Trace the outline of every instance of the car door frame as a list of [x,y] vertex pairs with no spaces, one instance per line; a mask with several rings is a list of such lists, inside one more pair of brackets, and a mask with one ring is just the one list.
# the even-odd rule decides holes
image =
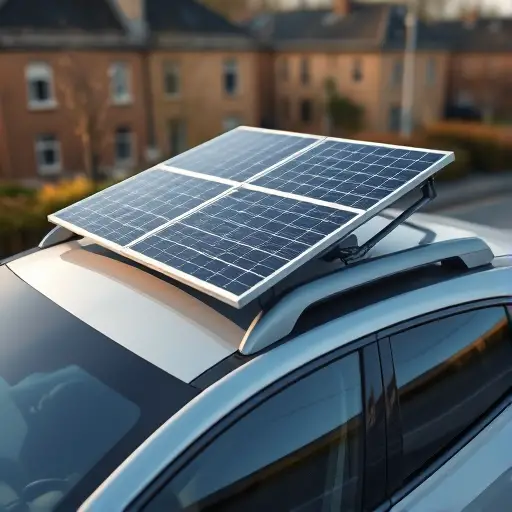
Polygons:
[[[385,481],[386,462],[385,457],[385,422],[386,418],[383,392],[381,368],[376,335],[372,334],[343,346],[312,361],[288,374],[256,394],[225,416],[202,436],[193,443],[162,472],[125,508],[125,512],[139,512],[162,488],[206,447],[238,420],[263,403],[296,382],[329,365],[355,352],[359,353],[363,411],[363,428],[361,500],[362,504],[361,510],[368,510],[366,504],[368,499],[374,499],[374,494],[366,483],[369,478],[373,481]],[[381,452],[380,456],[369,458],[368,443],[372,446],[380,446]],[[381,500],[385,499],[386,486],[383,485]]]
[[[438,315],[441,310],[496,297],[510,297],[512,293],[509,278],[512,274],[512,269],[506,267],[476,272],[393,296],[334,318],[308,332],[298,334],[296,338],[278,343],[255,356],[252,360],[213,384],[173,416],[132,453],[102,485],[86,499],[80,508],[80,512],[99,512],[103,510],[124,510],[174,460],[223,417],[246,401],[254,394],[266,388],[273,382],[315,360],[339,350],[354,350],[370,343],[371,338],[395,325],[403,325],[412,319]],[[389,509],[383,501],[382,510]]]
[[429,478],[450,459],[472,440],[512,403],[512,389],[507,397],[503,398],[485,417],[469,428],[461,438],[445,449],[414,478],[405,484],[402,479],[401,470],[403,454],[403,434],[398,397],[398,390],[391,346],[391,336],[422,326],[430,322],[446,318],[471,311],[493,307],[503,307],[509,319],[509,326],[512,330],[512,295],[498,298],[479,300],[454,306],[406,320],[376,333],[379,350],[381,357],[382,372],[386,394],[387,463],[387,489],[388,503],[378,509],[379,512],[389,510]]

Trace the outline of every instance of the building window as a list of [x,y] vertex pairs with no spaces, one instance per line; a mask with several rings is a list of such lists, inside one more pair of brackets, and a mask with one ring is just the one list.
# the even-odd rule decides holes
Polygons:
[[281,80],[284,81],[288,81],[289,77],[289,62],[287,57],[281,57],[278,62],[279,63],[279,67],[278,74]]
[[171,62],[166,62],[164,65],[164,91],[166,96],[170,97],[174,97],[179,96],[181,88],[180,72],[180,68],[179,64]]
[[39,173],[42,175],[46,175],[59,173],[62,169],[61,156],[61,151],[60,142],[54,134],[42,134],[37,137],[35,142],[36,158]]
[[300,108],[301,121],[304,123],[308,123],[312,122],[313,116],[313,105],[311,100],[307,99],[301,101]]
[[306,58],[302,58],[300,64],[300,80],[303,85],[308,85],[310,82],[310,77],[309,60]]
[[134,163],[134,138],[133,133],[129,127],[121,127],[116,130],[115,135],[115,160],[116,164],[121,165],[128,165]]
[[456,93],[455,99],[455,103],[458,107],[463,108],[469,108],[474,106],[474,101],[471,92],[465,90],[461,90]]
[[237,94],[239,89],[239,75],[238,64],[235,59],[229,59],[224,62],[223,75],[223,82],[224,92],[228,95],[232,96]]
[[352,71],[352,78],[354,82],[358,82],[362,81],[363,77],[363,66],[362,61],[360,58],[356,58],[353,62]]
[[429,58],[426,63],[426,80],[427,86],[434,86],[436,82],[436,60],[433,58]]
[[28,90],[28,105],[32,108],[52,108],[56,106],[56,101],[54,91],[54,80],[52,67],[45,63],[30,63],[26,69],[26,78]]
[[225,132],[230,131],[236,128],[242,124],[242,123],[239,117],[234,116],[230,116],[223,119],[223,131]]
[[171,156],[177,155],[183,152],[187,149],[186,130],[186,125],[184,121],[180,119],[172,119],[168,121],[168,134],[169,148]]
[[401,85],[403,78],[403,60],[400,58],[394,60],[393,65],[391,79],[391,85],[394,87],[398,87]]
[[128,64],[124,62],[118,62],[111,64],[109,72],[110,78],[110,88],[112,101],[116,104],[123,104],[130,103],[132,99],[130,81],[130,69]]
[[400,130],[401,118],[401,107],[396,105],[391,106],[389,111],[388,126],[389,131],[393,132],[397,132]]

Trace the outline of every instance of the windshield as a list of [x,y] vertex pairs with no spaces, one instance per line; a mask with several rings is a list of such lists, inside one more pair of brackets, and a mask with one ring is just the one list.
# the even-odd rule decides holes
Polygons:
[[14,275],[7,267],[2,266],[0,273],[0,512],[75,510],[112,471],[157,428],[196,394],[195,389],[151,365],[91,328],[51,302]]

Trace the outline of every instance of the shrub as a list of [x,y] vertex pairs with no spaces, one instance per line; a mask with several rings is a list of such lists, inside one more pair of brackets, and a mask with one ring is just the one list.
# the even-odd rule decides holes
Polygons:
[[13,198],[21,196],[32,197],[36,194],[37,190],[33,188],[26,187],[16,183],[0,183],[0,197],[9,197]]
[[337,89],[336,83],[332,78],[325,81],[326,105],[326,111],[331,121],[333,130],[341,130],[346,133],[352,133],[362,130],[364,119],[364,108],[347,97],[340,95]]
[[433,143],[438,145],[442,144],[462,148],[467,154],[470,167],[476,171],[499,171],[512,168],[512,130],[507,127],[486,125],[479,123],[442,122],[432,125],[425,130],[424,137]]

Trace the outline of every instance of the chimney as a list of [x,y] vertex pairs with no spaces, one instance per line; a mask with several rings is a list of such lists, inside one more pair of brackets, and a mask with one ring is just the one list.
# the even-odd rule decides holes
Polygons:
[[351,0],[332,0],[332,5],[333,13],[339,16],[345,16],[349,14],[350,12],[350,6]]
[[144,10],[144,0],[117,0],[119,6],[121,10],[128,20],[132,21],[135,20],[139,20],[143,18]]
[[131,35],[137,39],[144,38],[147,32],[145,13],[145,0],[113,0],[119,14],[124,18],[125,23],[129,28]]
[[480,12],[478,8],[479,7],[472,7],[468,9],[462,14],[462,19],[463,23],[466,28],[470,29],[475,27],[480,17]]

